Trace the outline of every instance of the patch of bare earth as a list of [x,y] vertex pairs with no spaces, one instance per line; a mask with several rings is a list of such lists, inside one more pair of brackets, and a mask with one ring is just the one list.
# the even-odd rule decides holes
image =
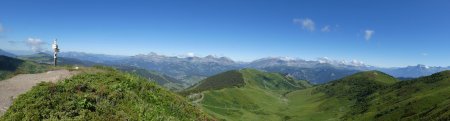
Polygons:
[[32,87],[41,82],[56,82],[59,80],[65,79],[70,77],[77,73],[76,71],[60,70],[53,70],[55,71],[50,71],[42,73],[34,74],[22,74],[18,75],[6,80],[0,81],[0,116],[2,116],[7,110],[17,96],[26,92],[32,88]]

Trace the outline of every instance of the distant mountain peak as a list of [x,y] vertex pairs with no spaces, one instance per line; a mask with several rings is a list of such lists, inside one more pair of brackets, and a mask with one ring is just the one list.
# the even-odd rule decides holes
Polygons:
[[209,56],[205,56],[205,58],[221,58],[214,55],[207,55]]
[[295,58],[287,56],[283,56],[285,57],[278,57],[278,59],[286,61],[288,61],[297,60]]
[[424,68],[427,69],[431,67],[428,66],[423,64],[419,64],[417,65],[416,66],[416,67],[420,68]]
[[151,52],[146,55],[153,56],[161,56],[159,55],[158,54],[154,52]]
[[9,52],[5,51],[1,49],[0,50],[0,55],[2,55],[10,57],[15,57],[17,56]]

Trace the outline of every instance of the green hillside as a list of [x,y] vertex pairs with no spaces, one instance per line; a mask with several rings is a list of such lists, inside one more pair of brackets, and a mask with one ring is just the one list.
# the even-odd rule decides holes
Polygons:
[[199,92],[207,90],[214,90],[232,87],[240,87],[245,85],[244,79],[242,73],[236,70],[232,70],[230,71],[224,72],[207,78],[201,81],[190,90],[190,91],[195,92]]
[[[299,120],[359,120],[363,121],[370,120],[391,121],[403,120],[407,121],[414,120],[450,120],[450,114],[450,82],[450,71],[446,71],[438,73],[425,77],[408,81],[403,81],[394,83],[396,80],[387,75],[378,73],[377,78],[373,78],[373,71],[369,71],[353,75],[330,83],[331,84],[322,85],[312,89],[301,90],[288,94],[289,102],[294,102],[286,112],[286,114],[293,113],[292,119]],[[355,83],[348,83],[349,80],[353,80]],[[298,116],[294,115],[295,113],[303,115]],[[363,79],[367,81],[354,81]],[[349,86],[351,88],[344,88]]]
[[286,114],[289,119],[294,120],[322,121],[325,120],[342,120],[342,117],[352,114],[356,112],[360,112],[366,108],[366,104],[365,97],[375,92],[375,91],[383,89],[397,82],[396,79],[384,73],[377,71],[368,71],[364,72],[361,72],[321,85],[303,90],[299,90],[288,94],[287,97],[289,100],[289,105],[283,113]]
[[[199,107],[200,106],[208,113],[219,119],[230,120],[280,120],[285,116],[282,114],[278,114],[287,106],[288,102],[284,95],[289,92],[300,89],[304,89],[311,86],[310,84],[305,81],[298,81],[286,76],[281,75],[277,73],[269,73],[251,69],[244,69],[240,70],[230,71],[213,76],[202,81],[191,90],[197,90],[194,92],[203,91],[200,93],[195,93],[191,92],[189,96],[193,102],[198,102]],[[223,83],[225,82],[234,82],[232,83]],[[220,88],[213,88],[216,86]]]
[[320,86],[316,89],[318,90],[325,93],[330,96],[345,97],[349,99],[353,99],[356,98],[358,99],[363,98],[373,93],[378,90],[383,89],[397,82],[398,82],[398,80],[391,76],[379,71],[367,71],[365,72],[360,72],[353,75],[342,78]]
[[[281,120],[304,121],[325,121],[355,120],[364,121],[371,120],[390,121],[403,120],[407,121],[412,120],[450,120],[450,76],[450,71],[446,71],[429,76],[407,81],[399,81],[391,76],[378,71],[369,71],[357,73],[353,75],[336,80],[329,83],[312,87],[299,85],[293,86],[295,80],[291,80],[287,77],[274,73],[268,73],[250,69],[243,69],[245,70],[233,71],[233,73],[239,72],[244,79],[244,85],[240,86],[230,86],[222,88],[206,90],[201,93],[194,93],[188,96],[192,102],[196,103],[208,113],[219,119],[228,120]],[[225,77],[213,81],[227,81]],[[202,81],[211,81],[211,79]]]
[[118,69],[127,72],[139,75],[140,76],[147,78],[152,81],[155,81],[157,84],[162,86],[170,90],[174,91],[178,91],[183,89],[187,87],[186,85],[188,85],[187,83],[174,78],[166,75],[164,74],[159,73],[155,71],[151,71],[144,69],[136,67],[130,66],[114,66]]
[[5,114],[1,118],[0,120],[69,120],[160,120],[212,120],[198,109],[190,104],[183,98],[160,87],[154,83],[151,83],[147,80],[133,74],[123,73],[110,68],[101,67],[97,67],[93,69],[87,69],[95,71],[85,71],[71,78],[55,83],[41,83],[34,87],[28,92],[19,96]]
[[404,81],[397,83],[390,87],[374,94],[369,97],[370,101],[368,103],[368,110],[356,116],[351,117],[350,119],[361,119],[359,120],[373,119],[382,121],[389,120],[402,120],[406,121],[415,120],[441,120],[443,121],[450,120],[450,71],[444,71],[433,75],[407,81]]
[[386,74],[376,71],[368,71],[359,73],[312,88],[292,92],[287,95],[290,103],[288,108],[283,113],[289,116],[293,120],[316,120],[320,121],[325,120],[350,120],[365,121],[369,120],[390,121],[405,120],[403,121],[420,120],[450,120],[450,71],[446,71],[434,74],[429,76],[407,81],[399,81]]
[[288,104],[284,106],[282,111],[280,113],[284,115],[283,120],[292,121],[339,121],[341,116],[343,116],[352,109],[353,102],[349,100],[335,97],[331,97],[326,94],[322,92],[317,92],[315,87],[309,88],[302,90],[298,90],[290,93],[286,95],[287,101],[288,99]]
[[14,58],[1,55],[0,56],[0,80],[3,80],[11,77],[18,74],[40,73],[43,72],[50,70],[52,67],[48,65],[43,64],[39,64],[32,62]]

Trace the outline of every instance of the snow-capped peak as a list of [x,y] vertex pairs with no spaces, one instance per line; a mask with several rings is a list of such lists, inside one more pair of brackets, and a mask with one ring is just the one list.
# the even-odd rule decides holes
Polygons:
[[321,58],[317,58],[317,61],[320,63],[325,63],[337,66],[341,65],[354,66],[366,66],[368,65],[364,64],[364,62],[356,60],[346,61],[348,60],[334,60],[330,59],[327,57],[319,57]]
[[430,67],[426,65],[420,64],[418,64],[417,67],[422,68],[429,69]]
[[277,58],[284,61],[288,61],[295,60],[295,58],[290,57],[286,56],[284,57],[279,57]]

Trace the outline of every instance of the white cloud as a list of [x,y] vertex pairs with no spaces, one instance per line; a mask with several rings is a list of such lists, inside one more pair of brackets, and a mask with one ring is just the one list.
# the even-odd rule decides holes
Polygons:
[[375,32],[376,31],[372,30],[367,29],[366,31],[365,29],[365,38],[366,40],[370,40]]
[[320,63],[326,63],[339,66],[339,65],[343,65],[358,66],[367,66],[363,61],[353,60],[355,59],[351,60],[334,60],[327,57],[319,57],[321,58],[317,58],[317,61]]
[[296,24],[301,25],[303,29],[305,29],[309,31],[314,31],[315,29],[315,25],[314,21],[308,18],[303,19],[299,19],[295,18],[297,19],[293,19],[293,23]]
[[192,52],[188,52],[187,54],[186,52],[186,56],[190,57],[194,57],[196,55]]
[[331,31],[330,27],[331,26],[327,25],[325,26],[320,30],[323,32],[327,32]]
[[43,47],[41,47],[47,43],[45,42],[40,39],[36,38],[29,38],[25,41],[27,46],[31,47],[31,49],[35,52],[41,52],[43,49]]

